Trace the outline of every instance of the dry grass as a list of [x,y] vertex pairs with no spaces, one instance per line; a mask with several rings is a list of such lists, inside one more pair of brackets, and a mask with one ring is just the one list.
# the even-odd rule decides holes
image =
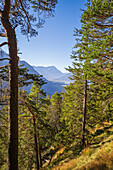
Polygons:
[[[92,146],[83,150],[80,155],[77,159],[73,159],[67,162],[60,162],[60,164],[51,170],[113,170],[113,135],[111,135],[108,137],[105,136],[105,138],[96,145],[98,146],[94,145]],[[110,131],[113,131],[113,128],[111,128]],[[106,134],[104,133],[103,133],[103,136]],[[102,134],[100,135],[101,137],[102,135]],[[98,135],[97,138],[99,137]]]
[[85,170],[113,170],[113,151],[109,154],[104,153],[106,152],[101,152],[100,156],[99,154],[98,157],[91,161],[90,163],[80,167],[74,169]]
[[70,170],[74,167],[76,167],[77,163],[78,162],[74,159],[72,160],[71,160],[67,163],[62,163],[51,170]]
[[84,150],[81,156],[76,159],[70,160],[69,162],[65,163],[59,163],[61,164],[52,169],[53,170],[113,170],[113,141],[111,142],[110,142],[108,146],[104,146],[106,145],[105,143],[101,149],[98,149],[94,150],[93,148],[89,148]]
[[113,141],[106,143],[101,146],[101,147],[94,150],[93,150],[89,148],[85,150],[87,151],[83,151],[83,154],[78,158],[77,165],[74,169],[74,167],[71,169],[80,170],[113,170]]

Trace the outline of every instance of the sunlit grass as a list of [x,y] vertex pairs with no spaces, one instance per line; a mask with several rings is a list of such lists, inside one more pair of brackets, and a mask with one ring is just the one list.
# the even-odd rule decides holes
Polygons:
[[94,137],[94,143],[87,148],[82,151],[78,157],[78,158],[70,160],[69,162],[69,159],[66,163],[66,160],[63,161],[59,163],[59,165],[54,168],[51,169],[54,170],[113,170],[113,127],[111,126],[112,127],[108,129],[110,130],[106,130],[98,135]]

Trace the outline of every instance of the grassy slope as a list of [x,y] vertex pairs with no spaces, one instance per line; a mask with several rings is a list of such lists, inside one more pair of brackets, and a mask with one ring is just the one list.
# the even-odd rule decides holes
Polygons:
[[[58,165],[51,169],[56,170],[113,170],[113,124],[109,124],[111,125],[105,125],[104,128],[102,128],[96,129],[94,134],[93,135],[93,139],[91,145],[85,149],[81,151],[77,158],[69,160],[69,156],[66,160],[65,158],[64,160],[59,162],[59,165]],[[58,156],[59,158],[59,155]]]

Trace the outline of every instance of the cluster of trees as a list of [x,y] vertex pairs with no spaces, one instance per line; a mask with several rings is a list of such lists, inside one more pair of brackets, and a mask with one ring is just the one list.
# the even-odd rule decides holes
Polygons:
[[[39,169],[48,159],[50,165],[52,157],[59,147],[68,146],[74,143],[81,148],[92,142],[92,135],[93,129],[97,126],[102,126],[106,122],[113,121],[113,0],[87,0],[86,8],[81,17],[81,29],[75,29],[74,35],[76,38],[76,43],[73,52],[72,51],[73,66],[67,68],[72,74],[72,78],[74,82],[65,87],[65,93],[60,93],[56,92],[52,97],[46,96],[42,88],[44,82],[42,78],[35,75],[31,75],[27,74],[27,70],[22,68],[19,69],[19,79],[18,106],[19,110],[18,123],[15,122],[17,128],[17,124],[18,124],[19,138],[16,144],[19,149],[18,156],[19,169],[30,169],[35,168]],[[10,142],[8,144],[8,133],[7,129],[9,120],[8,119],[8,113],[12,116],[16,116],[12,114],[13,110],[11,110],[11,115],[8,111],[8,107],[12,108],[9,101],[9,107],[8,104],[8,93],[11,93],[11,90],[7,88],[9,86],[7,82],[8,81],[7,74],[2,74],[7,72],[8,69],[2,68],[0,80],[1,99],[0,100],[0,114],[1,138],[0,143],[2,147],[0,153],[1,157],[0,164],[5,169],[7,165],[7,155],[9,158],[9,162],[13,160],[11,154],[12,149],[8,150]],[[20,88],[27,84],[34,82],[30,94]],[[18,2],[21,6],[21,2],[25,5],[23,0],[18,1],[16,9],[20,12],[23,8],[18,6]],[[10,166],[12,168],[17,160],[14,160]],[[13,134],[13,141],[15,137],[18,134]],[[51,6],[54,2],[56,1],[51,1]],[[24,10],[24,15],[28,15]],[[18,151],[13,148],[14,152]],[[36,11],[36,4],[34,4],[34,5]],[[43,5],[44,1],[40,4]],[[41,1],[37,1],[38,4]],[[24,18],[28,19],[27,16]]]
[[17,51],[17,47],[16,28],[20,29],[21,33],[29,38],[29,37],[36,36],[37,34],[37,28],[40,28],[44,23],[44,17],[46,17],[53,16],[55,5],[56,7],[57,0],[52,0],[48,1],[44,0],[25,0],[27,1],[21,0],[4,0],[0,1],[0,36],[6,38],[6,42],[3,42],[0,46],[1,47],[4,45],[8,45],[9,53],[9,59],[8,57],[9,63],[9,85],[8,83],[9,89],[8,110],[8,123],[9,121],[8,130],[8,169],[18,169],[18,62]]
[[[92,1],[88,0],[86,5],[87,9],[83,13],[81,17],[81,29],[75,29],[74,35],[76,38],[77,43],[75,45],[74,49],[75,49],[72,53],[72,59],[74,59],[72,69],[70,66],[68,69],[73,75],[72,79],[76,80],[75,81],[74,85],[78,87],[81,93],[83,104],[82,108],[81,113],[83,113],[82,128],[82,144],[85,145],[85,140],[84,136],[86,132],[86,121],[88,126],[93,126],[98,123],[95,119],[100,123],[107,119],[109,120],[112,119],[113,105],[113,10],[112,5],[113,7],[113,2],[106,0],[100,0]],[[80,113],[80,107],[79,110]],[[84,90],[83,88],[84,85]]]

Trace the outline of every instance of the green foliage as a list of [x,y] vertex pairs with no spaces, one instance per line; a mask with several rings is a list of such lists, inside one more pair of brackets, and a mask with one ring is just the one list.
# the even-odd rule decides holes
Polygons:
[[[38,34],[37,29],[37,28],[41,28],[45,22],[45,18],[48,17],[54,16],[54,10],[57,3],[57,0],[44,1],[42,0],[28,0],[24,1],[20,0],[14,0],[10,2],[10,12],[9,19],[11,24],[13,28],[14,29],[18,27],[19,27],[22,34],[27,36],[28,37],[36,36]],[[4,5],[4,1],[1,1],[0,4],[0,8],[1,10],[0,13],[3,9]],[[0,26],[0,33],[4,33],[2,26]]]
[[[19,168],[25,169],[27,166],[27,169],[35,167],[36,163],[35,152],[34,131],[33,122],[33,117],[34,115],[36,120],[37,140],[39,136],[40,138],[40,142],[38,139],[38,144],[40,145],[40,149],[42,153],[42,159],[44,163],[44,161],[43,157],[45,153],[42,152],[46,151],[50,147],[53,139],[52,135],[53,131],[51,127],[48,122],[49,122],[48,118],[46,116],[46,109],[49,103],[49,99],[45,99],[45,92],[43,91],[41,86],[46,83],[38,76],[30,74],[28,74],[26,68],[22,68],[21,70],[20,68],[19,83],[20,87],[23,87],[23,85],[27,85],[31,83],[35,80],[31,89],[31,93],[29,94],[25,91],[20,90],[19,93]],[[1,80],[1,87],[0,91],[1,95],[0,108],[0,123],[1,121],[0,127],[1,125],[0,133],[1,137],[0,141],[1,145],[0,154],[1,159],[0,162],[1,167],[4,168],[7,166],[7,162],[8,140],[7,138],[8,134],[7,127],[8,129],[8,119],[7,121],[8,116],[8,112],[7,107],[8,102],[7,93],[4,91],[7,91],[8,85],[6,87],[5,85],[5,81]],[[7,87],[6,89],[3,88]]]
[[7,114],[8,110],[7,106],[1,107],[0,105],[0,165],[1,169],[5,169],[7,164],[8,147],[8,116]]
[[81,131],[82,115],[82,110],[83,100],[81,100],[83,97],[83,83],[80,81],[75,81],[75,83],[71,84],[65,88],[65,93],[63,95],[62,109],[62,113],[61,120],[64,125],[62,128],[62,132],[64,137],[64,140],[65,144],[69,144],[75,140],[77,141],[78,139],[80,140]]
[[[67,70],[71,72],[74,82],[65,87],[65,93],[60,93],[56,92],[50,99],[48,95],[46,95],[42,88],[44,82],[40,76],[33,75],[29,75],[26,68],[19,69],[20,76],[19,79],[19,83],[20,87],[34,83],[29,94],[24,91],[19,91],[19,167],[25,169],[31,169],[36,167],[35,150],[33,117],[36,121],[36,129],[38,145],[40,149],[43,165],[46,158],[51,162],[52,157],[53,159],[53,164],[68,157],[76,156],[82,149],[80,144],[83,127],[82,118],[83,120],[84,98],[84,81],[87,80],[87,91],[86,112],[85,141],[86,145],[90,145],[98,143],[100,145],[101,141],[105,138],[112,133],[107,127],[104,127],[106,122],[111,123],[113,120],[113,52],[113,29],[112,31],[113,23],[113,2],[106,0],[88,0],[86,5],[87,9],[83,13],[81,17],[81,29],[75,29],[74,35],[76,38],[76,43],[72,52],[71,58],[73,59],[72,67],[69,66]],[[7,129],[6,131],[7,123],[7,106],[1,106],[1,111],[0,115],[1,123],[1,137],[0,143],[2,147],[0,154],[1,156],[0,163],[2,167],[6,164],[7,146]],[[82,167],[81,162],[86,161],[86,159],[95,155],[94,165],[87,164],[87,168],[95,168],[100,166],[98,162],[98,156],[94,150],[89,148],[90,149],[84,151],[79,161],[73,162],[74,166]],[[7,82],[7,76],[1,73],[6,73],[6,67],[0,72],[1,80],[1,92],[4,94],[2,98],[7,101],[6,91],[2,87],[3,80]],[[63,150],[58,156],[54,157],[55,152],[60,148]],[[105,167],[111,166],[109,163],[105,163]],[[112,163],[112,154],[107,156],[109,156]],[[104,132],[106,132],[106,137],[102,136]],[[36,11],[36,2],[33,7]],[[52,1],[55,6],[56,1]],[[105,159],[101,155],[99,158]],[[102,129],[96,130],[97,127]],[[109,149],[105,151],[108,152]],[[84,168],[86,168],[85,164]]]

